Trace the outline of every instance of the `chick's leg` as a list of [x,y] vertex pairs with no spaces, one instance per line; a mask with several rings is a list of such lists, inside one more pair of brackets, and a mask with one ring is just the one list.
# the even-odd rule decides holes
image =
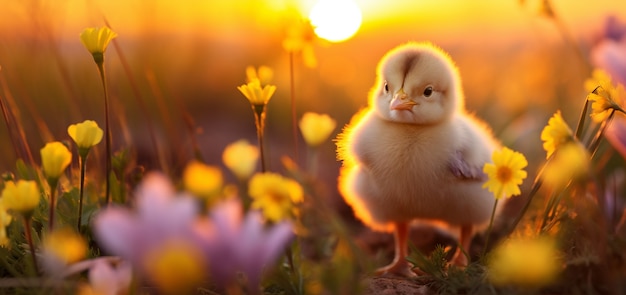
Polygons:
[[390,274],[402,276],[407,277],[415,276],[415,273],[412,272],[409,264],[406,258],[408,251],[408,247],[407,242],[409,231],[408,223],[404,222],[396,223],[394,233],[395,251],[395,255],[392,263],[384,267],[378,269],[376,273],[380,275],[386,274]]
[[461,232],[459,241],[459,245],[452,261],[455,265],[460,266],[468,266],[468,259],[465,253],[469,253],[469,249],[471,242],[473,230],[473,226],[471,225],[466,225],[461,227]]

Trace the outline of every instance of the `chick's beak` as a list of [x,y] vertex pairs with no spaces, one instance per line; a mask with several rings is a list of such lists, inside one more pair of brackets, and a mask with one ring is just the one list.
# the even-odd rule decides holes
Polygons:
[[417,104],[416,102],[409,100],[408,95],[402,90],[404,89],[401,89],[397,92],[396,92],[390,104],[390,109],[393,110],[411,110],[413,106]]

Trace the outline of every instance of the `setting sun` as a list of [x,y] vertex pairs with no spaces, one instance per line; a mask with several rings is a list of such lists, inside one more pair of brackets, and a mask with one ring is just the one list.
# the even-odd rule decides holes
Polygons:
[[312,24],[315,28],[315,32],[319,37],[332,42],[340,42],[348,39],[354,35],[360,27],[362,19],[361,12],[357,4],[351,0],[319,0],[312,9],[309,16]]

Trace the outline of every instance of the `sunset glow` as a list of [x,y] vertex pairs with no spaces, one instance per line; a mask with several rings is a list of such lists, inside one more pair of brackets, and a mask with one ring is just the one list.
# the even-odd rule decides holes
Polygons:
[[312,24],[315,28],[315,33],[322,38],[332,42],[340,42],[351,38],[358,30],[361,24],[362,18],[361,12],[357,4],[351,0],[319,0],[312,9],[309,16]]

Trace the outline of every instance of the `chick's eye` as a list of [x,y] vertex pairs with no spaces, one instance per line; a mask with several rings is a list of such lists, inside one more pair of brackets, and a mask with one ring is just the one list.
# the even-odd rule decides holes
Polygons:
[[429,97],[431,96],[433,92],[433,87],[431,86],[429,86],[425,88],[423,94],[425,97]]
[[387,92],[389,91],[389,88],[387,82],[385,82],[384,85],[384,91]]

